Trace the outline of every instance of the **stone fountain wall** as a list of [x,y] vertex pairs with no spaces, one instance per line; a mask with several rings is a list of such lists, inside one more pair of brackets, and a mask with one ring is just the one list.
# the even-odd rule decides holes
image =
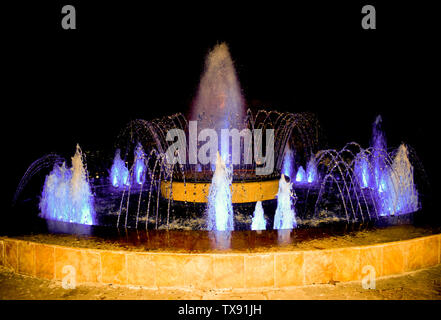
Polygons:
[[370,265],[375,269],[376,277],[395,275],[440,264],[440,248],[441,234],[407,240],[371,245],[320,250],[296,251],[270,251],[262,253],[203,253],[199,254],[120,251],[67,247],[20,240],[4,237],[0,238],[0,265],[21,274],[51,280],[61,281],[65,276],[63,269],[66,265],[73,266],[76,270],[76,279],[78,284],[109,284],[135,286],[142,286],[148,288],[230,289],[281,288],[339,281],[360,281],[363,277],[362,270],[364,265]]

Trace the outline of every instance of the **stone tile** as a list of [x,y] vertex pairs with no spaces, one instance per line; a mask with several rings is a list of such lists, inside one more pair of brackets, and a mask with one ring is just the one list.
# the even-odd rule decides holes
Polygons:
[[423,255],[422,253],[423,261],[423,268],[433,266],[440,263],[440,259],[439,254],[440,247],[439,236],[432,236],[422,240],[423,244]]
[[244,288],[245,284],[244,269],[244,255],[234,255],[214,254],[214,268],[215,288]]
[[333,280],[343,282],[348,281],[361,280],[360,257],[360,248],[346,248],[344,249],[338,249],[334,250],[332,260],[333,258],[334,269]]
[[184,266],[185,280],[185,287],[192,287],[200,289],[212,289],[215,287],[214,276],[214,259],[212,255],[187,255]]
[[35,276],[35,244],[33,243],[23,241],[19,241],[17,245],[18,245],[18,273],[31,276]]
[[304,264],[305,280],[305,284],[312,284],[327,283],[333,279],[335,270],[332,255],[332,251],[328,250],[316,250],[312,251],[304,251]]
[[155,254],[154,258],[156,269],[156,285],[159,287],[180,287],[184,286],[185,280],[185,273],[183,272],[186,258],[185,255],[179,254]]
[[156,268],[154,259],[152,254],[135,253],[133,254],[127,254],[128,283],[130,285],[139,285],[147,287],[156,287]]
[[93,283],[100,282],[101,279],[100,274],[100,257],[98,252],[96,251],[85,249],[79,249],[63,248],[55,247],[55,280],[62,280],[69,272],[66,266],[72,266],[75,271],[75,278],[77,283]]
[[127,284],[128,278],[127,270],[126,265],[126,257],[124,253],[119,253],[107,251],[103,251],[100,253],[101,257],[101,273],[102,279],[101,279],[103,283],[122,284]]
[[36,269],[36,276],[40,278],[48,279],[50,280],[55,279],[55,248],[48,245],[40,244],[35,245]]
[[270,287],[274,287],[274,254],[259,254],[253,255],[245,255],[245,287],[249,288]]
[[413,239],[415,240],[405,241],[404,244],[404,253],[406,254],[405,259],[405,266],[404,271],[412,271],[422,269],[424,264],[423,261],[424,244],[422,239]]
[[0,240],[0,265],[3,266],[4,264],[4,241],[2,240]]
[[5,239],[4,244],[4,263],[5,267],[13,270],[16,271],[18,270],[18,250],[17,241],[8,239]]
[[98,251],[94,250],[80,250],[80,262],[78,278],[78,282],[83,283],[96,283],[101,282],[100,255]]
[[374,268],[376,277],[381,277],[383,274],[383,246],[372,246],[364,247],[360,248],[360,270],[363,278],[364,274],[363,268],[368,268],[368,266],[372,266]]
[[275,287],[280,288],[292,286],[298,286],[304,284],[304,272],[303,268],[304,262],[304,256],[302,250],[297,252],[281,253],[275,253]]
[[386,245],[384,245],[383,250],[383,275],[391,275],[396,274],[403,273],[405,268],[405,250],[407,249],[407,245],[400,241],[401,242],[396,242]]
[[74,268],[75,272],[75,280],[78,281],[78,276],[80,265],[80,250],[60,247],[55,247],[54,253],[55,255],[55,280],[63,280],[64,277],[68,275],[67,267],[70,266]]

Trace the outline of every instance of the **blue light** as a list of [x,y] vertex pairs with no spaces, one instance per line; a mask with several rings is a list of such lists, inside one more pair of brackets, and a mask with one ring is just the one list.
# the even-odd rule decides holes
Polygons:
[[115,155],[115,156],[111,170],[110,177],[111,182],[113,186],[117,188],[129,185],[129,171],[124,162],[120,157],[120,151],[121,150],[117,149]]
[[141,144],[139,142],[138,144],[135,151],[135,180],[137,184],[142,185],[145,181],[145,173],[146,169],[145,164],[145,156],[144,151]]
[[72,168],[67,168],[64,163],[60,166],[55,164],[53,170],[46,178],[39,206],[41,211],[40,216],[46,219],[89,225],[94,225],[95,213],[93,205],[93,198],[87,178],[87,174],[82,162],[82,155],[79,146],[77,146],[76,154],[72,159]]
[[310,160],[308,161],[306,174],[308,183],[313,183],[317,181],[318,179],[317,166],[315,156],[311,156]]
[[295,179],[297,183],[305,183],[306,181],[306,175],[305,171],[301,165],[298,170],[296,175],[296,179]]
[[253,215],[251,229],[254,230],[265,230],[266,228],[266,221],[264,216],[264,212],[261,201],[257,201],[259,202],[256,202],[255,210]]
[[285,177],[283,173],[279,181],[279,187],[277,197],[277,207],[276,212],[274,218],[274,222],[273,229],[294,229],[297,225],[295,217],[295,211],[293,207],[292,200],[294,196],[292,188],[292,183],[286,181]]
[[230,187],[232,182],[232,169],[226,167],[226,166],[218,151],[217,156],[216,167],[209,190],[207,212],[207,229],[210,231],[230,231],[234,230],[232,196]]
[[294,154],[289,145],[288,145],[284,156],[282,168],[282,173],[286,176],[293,178],[294,174],[294,167],[293,169],[294,163]]

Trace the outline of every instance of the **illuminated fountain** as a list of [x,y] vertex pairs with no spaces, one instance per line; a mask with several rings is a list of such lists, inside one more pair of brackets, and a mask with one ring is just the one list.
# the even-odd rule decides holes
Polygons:
[[111,169],[110,176],[110,180],[113,186],[117,188],[129,185],[129,171],[126,166],[125,162],[121,159],[120,154],[120,149],[117,149],[115,153],[115,157]]
[[282,172],[284,175],[289,177],[292,178],[294,177],[294,167],[295,163],[294,157],[294,153],[290,147],[289,144],[286,148],[285,154],[284,155],[282,168]]
[[304,166],[300,166],[297,171],[296,176],[296,177],[295,181],[300,184],[306,183],[307,179],[306,178],[306,173],[303,167]]
[[213,176],[208,198],[207,213],[207,230],[211,231],[215,230],[220,231],[230,231],[234,230],[232,200],[230,187],[232,180],[232,171],[226,167],[224,162],[219,153],[217,153],[216,169]]
[[44,185],[40,203],[41,217],[47,219],[89,225],[93,225],[95,221],[95,213],[93,203],[93,196],[91,192],[87,177],[88,176],[83,164],[83,159],[80,147],[77,144],[76,152],[72,160],[72,168],[67,168],[64,162],[61,166],[56,164],[51,172],[46,178]]
[[419,209],[418,193],[415,186],[413,167],[410,162],[408,156],[408,151],[406,146],[402,143],[396,153],[392,164],[390,167],[386,167],[379,179],[378,194],[377,204],[380,208],[381,215],[387,215],[404,214],[414,212]]
[[[246,110],[240,86],[227,45],[221,43],[209,52],[197,92],[188,117],[180,113],[153,120],[135,119],[122,128],[115,142],[115,152],[109,177],[94,179],[88,188],[87,172],[79,166],[77,154],[74,169],[66,168],[56,156],[42,158],[31,165],[17,189],[15,200],[30,178],[51,159],[58,162],[46,180],[40,205],[42,217],[87,224],[100,223],[126,228],[206,230],[211,231],[256,230],[272,229],[279,230],[316,226],[322,223],[355,223],[373,221],[385,216],[401,215],[414,212],[421,208],[414,178],[414,159],[410,158],[408,146],[402,145],[397,151],[388,153],[381,115],[376,118],[372,128],[371,146],[365,149],[355,142],[348,143],[340,150],[331,149],[319,150],[320,129],[316,117],[309,113],[285,113],[263,110]],[[236,139],[240,148],[234,148]],[[96,211],[100,219],[93,218]],[[106,176],[102,173],[93,176]]]
[[[190,120],[197,121],[198,127],[197,135],[202,131],[209,128],[215,130],[220,138],[222,129],[236,129],[240,131],[246,127],[246,112],[240,86],[229,50],[225,43],[221,43],[213,48],[207,56],[205,63],[205,69],[201,79],[192,109]],[[226,144],[222,145],[218,140],[218,148],[224,161],[228,164],[234,155],[231,154],[232,150]]]
[[306,179],[309,184],[314,183],[318,181],[318,176],[316,159],[314,155],[312,155],[309,160],[307,166],[306,175]]
[[135,150],[135,159],[134,176],[135,182],[139,185],[140,185],[144,184],[145,180],[145,165],[144,161],[145,157],[144,151],[142,146],[139,142]]
[[296,199],[292,189],[292,183],[282,173],[279,183],[279,190],[277,196],[277,208],[275,213],[273,229],[294,229],[297,225],[295,215],[295,211],[293,207],[293,203],[292,199]]
[[264,212],[261,201],[257,201],[256,204],[252,219],[251,230],[266,230],[266,220],[264,214]]
[[[300,242],[335,234],[336,229],[346,238],[354,236],[352,232],[377,226],[401,224],[400,218],[412,217],[421,207],[421,168],[411,148],[403,144],[396,150],[388,152],[381,117],[376,117],[372,130],[371,146],[364,148],[355,142],[348,143],[340,149],[323,149],[317,117],[310,113],[286,113],[264,110],[246,110],[240,87],[227,46],[221,43],[209,53],[189,118],[180,113],[153,120],[135,119],[124,126],[117,137],[113,149],[106,153],[96,150],[102,157],[87,157],[87,163],[78,145],[70,169],[59,155],[49,154],[32,163],[19,183],[13,201],[18,206],[29,200],[24,198],[24,189],[31,179],[38,182],[39,173],[52,169],[38,186],[40,216],[24,221],[32,226],[31,235],[49,236],[50,241],[56,241],[55,233],[68,233],[76,235],[61,244],[76,254],[54,254],[62,248],[53,250],[55,265],[79,263],[84,279],[104,283],[122,283],[118,275],[125,274],[126,282],[133,286],[176,288],[184,286],[191,290],[199,287],[231,290],[232,284],[239,289],[279,287],[358,280],[360,272],[348,272],[345,267],[359,266],[360,243],[334,254],[326,243],[327,256],[335,267],[324,273],[314,260],[303,258],[321,251],[313,243],[313,248],[299,250]],[[29,259],[29,251],[23,249],[26,245],[37,254],[37,248],[45,248],[44,255],[51,244],[36,244],[18,239],[17,253],[26,259],[14,257],[15,261],[25,261],[33,274],[40,259]],[[395,267],[396,255],[383,254],[381,267]],[[374,257],[383,244],[367,243],[363,249]],[[77,235],[92,235],[84,248],[77,248]],[[438,243],[434,236],[415,242],[413,248],[419,248],[422,243]],[[54,280],[58,269],[44,266]],[[232,254],[217,254],[219,250],[232,250]],[[229,129],[226,143],[222,136],[225,129]],[[239,139],[240,148],[235,149],[234,139]],[[390,244],[401,250],[402,243]],[[100,242],[96,239],[105,240],[104,251]],[[403,254],[403,271],[407,258]],[[98,257],[99,269],[93,257]],[[129,273],[128,265],[136,271]],[[277,246],[284,246],[283,253]],[[6,239],[8,245],[14,242]]]

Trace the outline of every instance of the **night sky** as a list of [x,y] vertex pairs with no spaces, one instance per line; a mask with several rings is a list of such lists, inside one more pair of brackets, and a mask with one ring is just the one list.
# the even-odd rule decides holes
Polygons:
[[252,2],[242,6],[217,2],[216,6],[180,7],[168,3],[161,6],[129,4],[125,2],[100,1],[89,4],[71,1],[77,8],[77,30],[61,30],[61,4],[54,3],[33,5],[25,10],[18,6],[8,12],[12,18],[2,47],[5,52],[3,76],[3,152],[7,165],[8,184],[6,200],[10,199],[21,177],[31,162],[47,153],[55,152],[68,156],[73,155],[77,142],[86,150],[103,149],[111,150],[118,132],[129,120],[139,118],[150,119],[178,112],[186,113],[195,94],[207,52],[217,43],[226,41],[230,49],[247,104],[251,107],[265,106],[269,109],[292,112],[309,111],[316,113],[327,138],[328,147],[339,149],[347,142],[356,141],[367,147],[370,139],[371,125],[377,114],[382,114],[389,147],[397,147],[403,141],[415,148],[433,182],[437,163],[433,150],[438,148],[439,126],[435,111],[440,106],[434,96],[440,85],[435,70],[439,53],[435,41],[434,21],[420,16],[422,8],[411,8],[402,3],[398,6],[377,5],[377,30],[363,30],[360,23],[362,3],[324,4],[317,2],[286,7],[275,3],[260,6]]

